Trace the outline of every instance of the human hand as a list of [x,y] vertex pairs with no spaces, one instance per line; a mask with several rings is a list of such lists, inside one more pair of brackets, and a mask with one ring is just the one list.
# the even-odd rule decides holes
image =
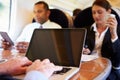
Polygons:
[[110,29],[110,31],[112,39],[115,39],[117,36],[117,21],[115,17],[115,15],[111,14],[111,16],[109,16],[108,20],[107,18],[107,23],[106,23]]
[[[29,60],[27,59],[29,58],[23,57],[17,56],[19,57],[16,57],[12,58],[7,61],[0,64],[0,70],[1,68],[0,73],[3,74],[7,74],[14,75],[21,74],[26,72],[26,68],[33,63]],[[1,70],[2,70],[2,71],[1,72]]]
[[19,42],[16,44],[16,48],[19,52],[20,53],[25,53],[26,52],[29,45],[29,42]]
[[89,54],[91,51],[87,48],[83,48],[83,54]]
[[36,60],[34,61],[32,65],[31,65],[27,68],[27,72],[31,71],[35,71],[35,70],[40,72],[44,74],[42,75],[44,75],[48,78],[52,75],[54,71],[57,71],[62,70],[62,67],[58,66],[56,66],[47,59],[42,60],[44,61]]
[[8,42],[2,39],[1,42],[2,40],[2,48],[5,50],[10,50],[12,47],[12,45]]

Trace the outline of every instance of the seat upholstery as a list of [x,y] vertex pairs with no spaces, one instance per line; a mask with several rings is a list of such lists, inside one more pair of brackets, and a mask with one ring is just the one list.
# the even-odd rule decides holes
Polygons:
[[93,24],[94,20],[93,21],[91,8],[92,7],[87,8],[81,11],[78,15],[78,17],[77,15],[74,21],[74,26],[78,28],[81,28],[85,26],[89,26]]
[[51,13],[49,17],[50,20],[57,23],[61,26],[63,27],[61,28],[68,28],[68,21],[67,17],[64,12],[58,9],[50,9]]

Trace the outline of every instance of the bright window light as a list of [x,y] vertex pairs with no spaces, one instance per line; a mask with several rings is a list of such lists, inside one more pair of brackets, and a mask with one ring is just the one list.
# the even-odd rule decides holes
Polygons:
[[4,31],[8,32],[10,23],[9,24],[10,20],[10,8],[11,4],[10,6],[11,1],[10,3],[11,0],[0,0],[0,31]]

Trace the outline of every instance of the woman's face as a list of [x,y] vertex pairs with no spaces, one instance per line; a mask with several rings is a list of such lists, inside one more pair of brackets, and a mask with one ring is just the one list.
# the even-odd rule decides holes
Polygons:
[[106,22],[106,18],[107,14],[110,14],[110,10],[107,11],[106,9],[100,6],[96,5],[95,4],[92,8],[92,14],[94,21],[98,24],[105,24]]

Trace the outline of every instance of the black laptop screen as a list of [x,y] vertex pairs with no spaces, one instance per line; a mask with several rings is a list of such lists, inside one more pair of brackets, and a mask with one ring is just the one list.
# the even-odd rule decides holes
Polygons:
[[50,61],[57,65],[66,66],[74,66],[78,67],[81,59],[81,56],[84,43],[86,32],[86,30],[84,29],[35,29],[35,31],[34,32],[28,48],[28,50],[26,54],[26,55],[29,59],[33,61],[37,59],[38,59],[42,60],[47,58],[51,60]]

